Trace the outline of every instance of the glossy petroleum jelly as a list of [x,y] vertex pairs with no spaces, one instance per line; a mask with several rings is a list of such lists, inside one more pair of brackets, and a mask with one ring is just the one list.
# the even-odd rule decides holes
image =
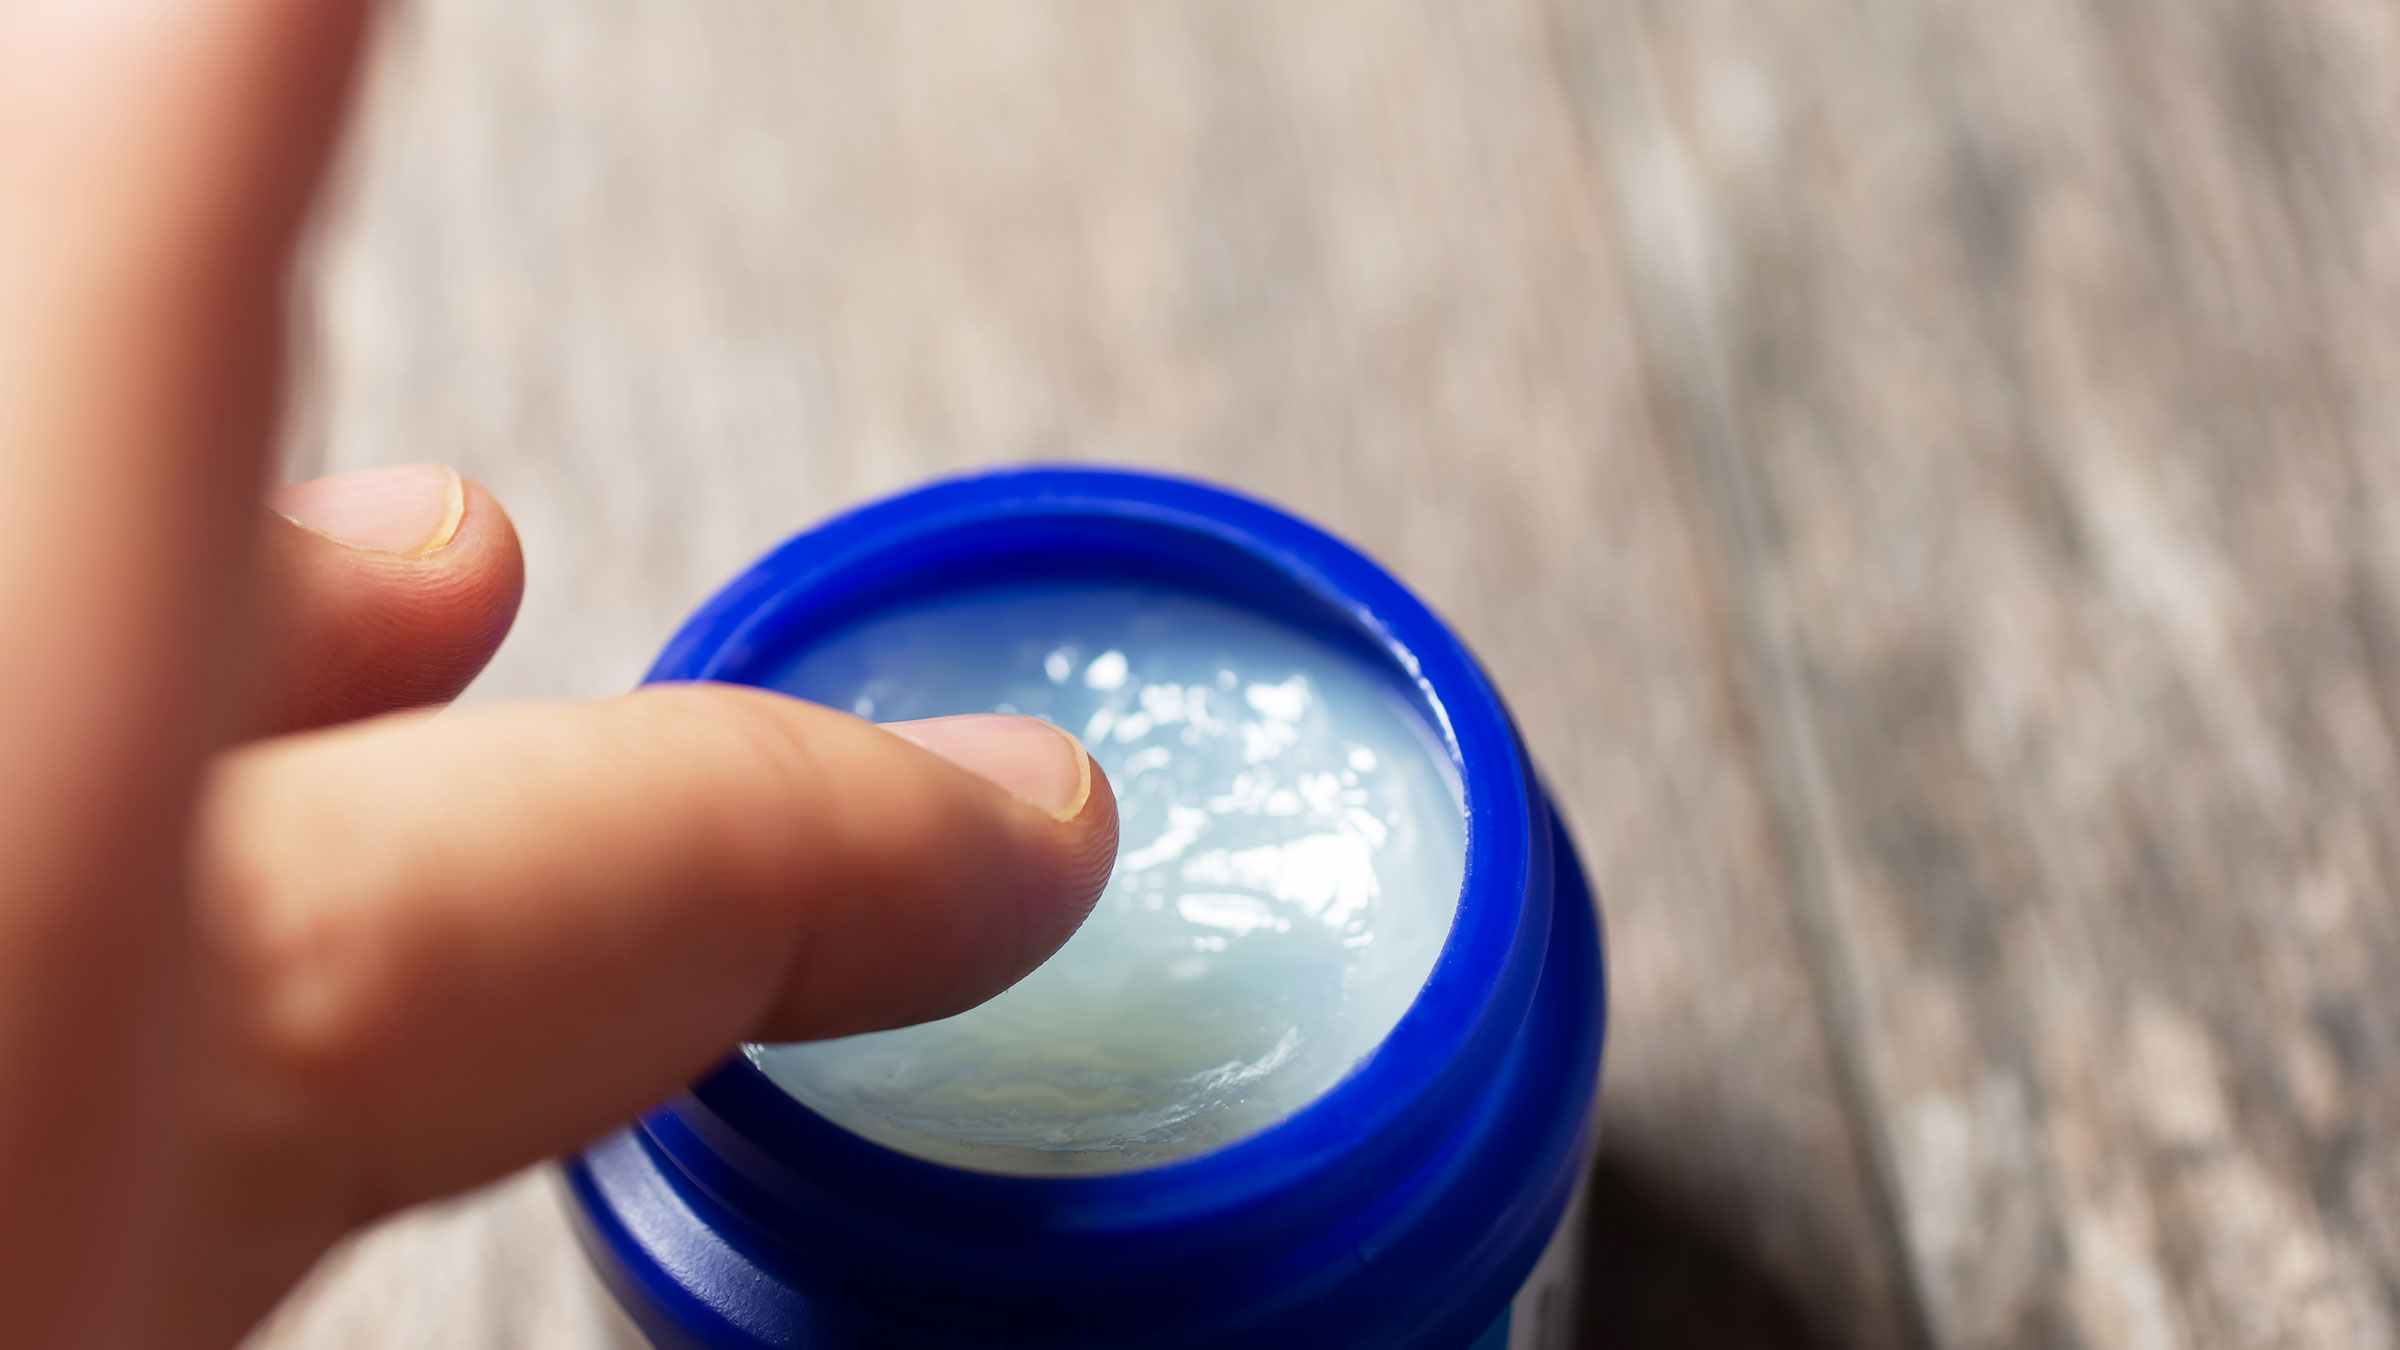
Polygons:
[[992,710],[1042,716],[1077,733],[1112,779],[1120,801],[1121,845],[1115,873],[1090,919],[1053,959],[1014,988],[968,1013],[929,1025],[826,1042],[748,1048],[757,1065],[794,1097],[853,1132],[911,1154],[963,1167],[1022,1174],[1119,1171],[1193,1155],[1275,1123],[1322,1095],[1380,1043],[1423,985],[1451,925],[1463,879],[1463,810],[1448,759],[1388,678],[1348,651],[1249,611],[1190,593],[1106,583],[1050,581],[958,591],[873,616],[829,636],[768,683],[882,722]]

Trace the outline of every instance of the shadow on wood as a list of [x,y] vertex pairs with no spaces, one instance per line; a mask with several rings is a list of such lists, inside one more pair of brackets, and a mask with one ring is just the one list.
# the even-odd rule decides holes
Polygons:
[[1682,1192],[1660,1167],[1603,1149],[1590,1184],[1582,1308],[1582,1344],[1624,1350],[1707,1347],[1711,1350],[1849,1350],[1799,1292],[1787,1287],[1752,1251],[1729,1216]]

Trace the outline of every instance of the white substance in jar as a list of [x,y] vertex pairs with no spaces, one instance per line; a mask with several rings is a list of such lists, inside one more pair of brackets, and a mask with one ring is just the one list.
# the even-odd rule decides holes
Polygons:
[[753,1061],[794,1097],[852,1132],[907,1153],[956,1166],[1018,1174],[1122,1171],[1190,1156],[1258,1131],[1320,1097],[1381,1043],[1422,987],[1452,924],[1463,876],[1464,814],[1449,759],[1388,676],[1345,649],[1249,611],[1182,591],[1079,582],[1004,585],[957,592],[870,617],[820,642],[772,684],[881,722],[992,710],[1044,717],[1078,734],[1110,777],[1120,800],[1121,844],[1115,873],[1089,920],[1057,955],[1021,983],[974,1010],[933,1024],[819,1043],[747,1047]]

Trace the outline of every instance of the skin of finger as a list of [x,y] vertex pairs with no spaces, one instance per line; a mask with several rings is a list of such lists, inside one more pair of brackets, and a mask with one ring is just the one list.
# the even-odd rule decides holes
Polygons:
[[122,1344],[143,1334],[144,1297],[197,1234],[175,1223],[186,1156],[191,970],[182,871],[191,796],[204,755],[233,722],[234,656],[228,649],[262,469],[276,423],[284,266],[348,87],[365,6],[333,0],[176,4],[161,0],[28,0],[0,6],[0,348],[0,612],[25,658],[0,663],[0,741],[10,752],[0,791],[0,1298],[12,1343],[49,1346]]
[[177,750],[192,768],[232,711],[210,703],[230,693],[238,590],[247,579],[264,468],[278,425],[287,264],[351,82],[364,6],[299,0],[29,0],[0,7],[0,230],[0,563],[0,612],[68,657],[11,674],[69,697],[39,701],[70,756],[86,762],[122,747],[151,779]]
[[451,700],[481,671],[508,632],[521,601],[524,571],[519,541],[507,515],[487,491],[470,480],[465,486],[466,510],[450,543],[423,555],[402,556],[351,547],[270,513],[262,534],[253,666],[256,685],[248,724],[257,735],[304,730]]
[[295,1210],[354,1222],[580,1144],[687,1083],[741,1039],[826,1037],[928,1019],[972,1007],[1031,969],[1074,930],[1104,882],[1115,851],[1115,799],[1099,777],[1084,812],[1064,824],[903,739],[833,710],[732,686],[663,686],[597,705],[462,709],[436,717],[405,715],[258,746],[228,757],[211,784],[202,840],[203,922],[236,990],[233,1085],[253,1126],[221,1145],[227,1174],[250,1174],[241,1157],[308,1158],[307,1175],[340,1178],[331,1206],[288,1196]]

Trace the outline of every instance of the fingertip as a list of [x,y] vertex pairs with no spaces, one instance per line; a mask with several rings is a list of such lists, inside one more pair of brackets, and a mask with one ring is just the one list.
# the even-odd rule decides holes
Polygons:
[[1021,892],[1027,908],[1021,930],[1025,938],[1020,964],[1028,971],[1062,945],[1087,916],[1113,870],[1117,840],[1117,807],[1109,779],[1077,738],[1063,728],[1039,718],[1005,714],[974,714],[882,724],[883,729],[976,776],[1048,819],[1057,883]]
[[522,595],[525,567],[518,537],[505,510],[484,487],[440,465],[413,465],[297,485],[273,498],[261,563],[267,607],[254,667],[258,671],[251,730],[262,734],[305,729],[452,699],[483,669],[513,624]]
[[709,772],[706,797],[716,870],[750,879],[737,892],[753,897],[755,932],[796,936],[786,981],[749,1035],[753,1039],[818,1039],[951,1016],[993,996],[1038,966],[1079,928],[1109,878],[1116,854],[1117,811],[1108,779],[1072,736],[1034,719],[999,716],[880,726],[816,704],[756,687],[699,682],[648,686],[623,702],[634,716],[613,719],[682,774],[699,770],[736,746],[741,773]]
[[[447,544],[419,558],[440,568],[456,562],[466,585],[473,590],[488,618],[497,621],[500,632],[492,639],[494,646],[512,624],[522,598],[525,568],[521,541],[512,520],[497,498],[478,482],[461,476],[462,504],[460,519]],[[446,556],[458,549],[455,559]]]
[[1077,842],[1077,861],[1073,874],[1079,881],[1069,933],[1084,920],[1112,875],[1119,844],[1119,814],[1112,782],[1096,760],[1076,742],[1083,761],[1085,789],[1081,805],[1072,816],[1062,818],[1060,823],[1072,826]]

